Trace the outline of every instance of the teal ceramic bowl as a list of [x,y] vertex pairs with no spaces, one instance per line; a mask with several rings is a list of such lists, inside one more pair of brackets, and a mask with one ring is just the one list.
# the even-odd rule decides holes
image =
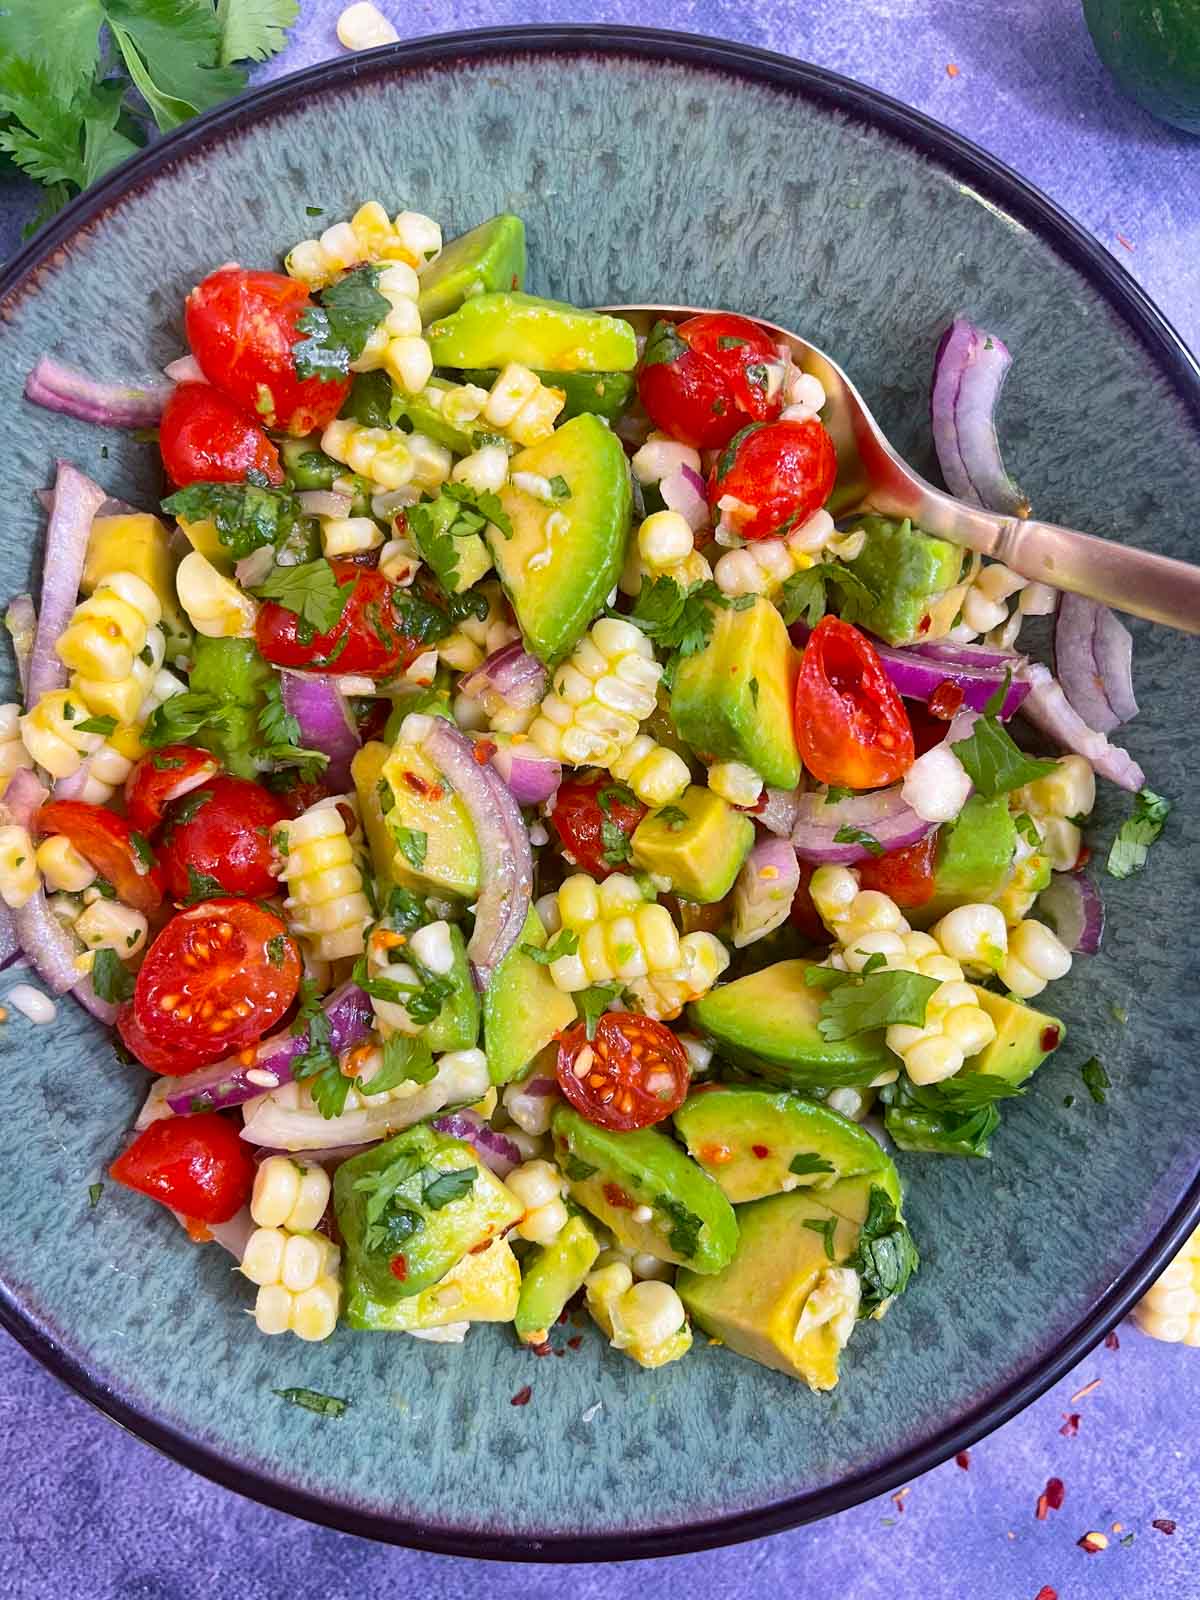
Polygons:
[[[671,1553],[766,1534],[892,1488],[973,1441],[1031,1400],[1104,1334],[1144,1288],[1200,1212],[1196,869],[1200,811],[1188,801],[1200,653],[1182,637],[1134,623],[1140,714],[1127,742],[1177,810],[1141,878],[1103,881],[1110,922],[1104,950],[1054,991],[1071,1033],[1063,1049],[1009,1108],[991,1163],[903,1160],[922,1271],[883,1326],[866,1326],[853,1341],[840,1388],[825,1398],[713,1347],[659,1372],[644,1374],[587,1330],[581,1348],[539,1361],[499,1328],[475,1328],[464,1349],[343,1331],[320,1347],[256,1337],[246,1317],[250,1295],[218,1248],[191,1249],[168,1214],[108,1183],[94,1210],[88,1200],[147,1089],[143,1073],[118,1063],[102,1031],[66,1003],[52,1032],[12,1018],[2,1030],[7,1158],[0,1167],[0,1309],[6,1327],[47,1365],[135,1433],[212,1478],[285,1510],[358,1533],[463,1555],[575,1560]],[[507,208],[529,224],[532,289],[582,303],[667,301],[729,306],[802,330],[843,363],[902,452],[932,471],[926,395],[937,336],[957,310],[1003,335],[1016,356],[1001,415],[1008,459],[1041,515],[1186,558],[1200,522],[1200,373],[1137,286],[1088,235],[983,153],[894,102],[825,72],[743,47],[638,31],[541,28],[433,39],[349,59],[283,80],[180,131],[66,210],[0,281],[0,430],[8,442],[0,594],[24,589],[38,573],[42,527],[32,496],[65,455],[128,501],[154,503],[155,453],[130,439],[35,410],[20,399],[23,375],[46,349],[112,378],[149,376],[180,351],[183,294],[202,273],[228,258],[266,266],[313,227],[306,205],[337,219],[367,196],[434,214],[451,234]],[[285,1405],[272,1391],[302,1385],[352,1402],[337,1421]],[[1114,1080],[1106,1105],[1090,1101],[1076,1068],[1095,1053]],[[1103,848],[1127,802],[1106,788],[1098,817]]]

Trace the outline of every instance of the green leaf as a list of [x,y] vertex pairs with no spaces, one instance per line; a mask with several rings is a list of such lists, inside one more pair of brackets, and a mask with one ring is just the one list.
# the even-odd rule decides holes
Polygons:
[[872,856],[879,857],[885,854],[885,847],[870,833],[860,828],[845,823],[836,832],[834,836],[835,843],[857,844],[867,849]]
[[668,1243],[672,1251],[686,1259],[695,1255],[703,1225],[702,1218],[689,1210],[675,1198],[664,1194],[657,1194],[653,1202],[654,1209],[664,1213],[671,1221]]
[[187,865],[188,881],[188,891],[182,903],[190,906],[204,901],[225,897],[226,892],[220,881],[215,876],[198,872],[189,861]]
[[294,495],[285,490],[246,483],[196,482],[178,491],[162,502],[163,509],[177,519],[193,522],[209,519],[214,523],[220,543],[228,549],[235,559],[240,559],[258,549],[279,544],[290,534],[302,515]]
[[874,971],[855,983],[840,986],[832,991],[822,1003],[818,1027],[822,1038],[828,1042],[836,1042],[863,1032],[899,1024],[924,1026],[927,1002],[939,986],[938,981],[920,974],[901,970]]
[[430,1047],[422,1038],[398,1034],[393,1034],[384,1041],[381,1068],[370,1081],[357,1083],[358,1093],[369,1095],[391,1090],[408,1081],[423,1084],[429,1083],[436,1074],[436,1067]]
[[468,1167],[439,1173],[423,1189],[422,1202],[427,1209],[437,1211],[471,1193],[478,1175],[478,1167]]
[[855,981],[855,973],[821,965],[810,965],[805,970],[806,986],[832,990]]
[[861,1227],[856,1251],[850,1262],[860,1279],[860,1316],[868,1315],[886,1301],[902,1293],[919,1265],[919,1256],[909,1230],[899,1216],[894,1202],[882,1187],[871,1185],[867,1215]]
[[575,1183],[580,1183],[595,1175],[598,1169],[569,1151],[563,1155],[560,1161],[561,1168],[568,1181]]
[[135,830],[129,834],[129,843],[135,854],[141,867],[147,872],[153,869],[155,862],[154,852],[147,838],[141,833]]
[[784,582],[777,600],[785,623],[791,625],[803,617],[809,627],[814,627],[828,609],[830,584],[839,591],[839,611],[844,620],[853,622],[879,601],[879,594],[848,566],[836,561],[830,561],[817,564],[794,574]]
[[267,941],[265,948],[269,964],[276,968],[282,968],[286,960],[288,949],[288,939],[283,935],[276,935]]
[[281,679],[274,675],[267,683],[264,690],[265,699],[257,718],[257,727],[266,743],[257,754],[278,766],[296,766],[300,782],[311,782],[318,778],[329,762],[327,754],[319,750],[300,747],[301,730],[298,720],[286,710],[282,700]]
[[1093,1056],[1080,1066],[1080,1074],[1092,1100],[1099,1105],[1107,1102],[1107,1090],[1111,1087],[1111,1079],[1099,1059]]
[[1136,796],[1132,815],[1122,824],[1110,849],[1106,865],[1108,874],[1119,879],[1126,878],[1141,869],[1147,860],[1149,848],[1159,837],[1171,809],[1171,801],[1144,787]]
[[107,715],[92,716],[77,724],[75,731],[79,732],[99,734],[106,738],[116,730],[117,722],[114,717]]
[[959,1073],[939,1083],[917,1089],[917,1101],[931,1107],[944,1106],[954,1111],[973,1111],[1001,1100],[1022,1096],[1025,1092],[1022,1087],[1001,1076],[976,1071]]
[[751,435],[766,425],[764,422],[751,422],[735,433],[718,458],[716,469],[716,480],[722,480],[732,469],[738,452],[743,442]]
[[642,369],[659,364],[669,364],[688,352],[689,347],[679,335],[675,324],[661,319],[653,325],[644,348],[641,364]]
[[351,1404],[349,1400],[328,1395],[312,1389],[303,1387],[292,1387],[271,1391],[288,1403],[327,1417],[341,1418]]
[[[1045,777],[1056,769],[1056,761],[1030,757],[1018,748],[995,715],[986,712],[976,720],[971,735],[950,747],[971,779],[977,793],[984,799],[990,799]],[[1008,678],[998,691],[1002,705]]]
[[322,291],[320,299],[332,338],[347,351],[350,361],[360,356],[372,331],[391,311],[391,304],[377,288],[380,269],[372,264],[354,269]]
[[394,831],[395,842],[406,860],[418,871],[423,867],[427,855],[428,836],[425,831],[402,827]]
[[800,1176],[815,1174],[833,1173],[837,1170],[834,1165],[820,1155],[810,1152],[799,1152],[792,1158],[788,1169],[790,1173]]
[[88,1190],[89,1204],[89,1209],[95,1209],[99,1202],[103,1191],[103,1184],[100,1182],[95,1182],[89,1186]]
[[585,1032],[588,1040],[594,1039],[598,1022],[608,1007],[618,996],[622,987],[618,984],[594,985],[586,989],[575,992],[573,996],[581,1019],[585,1022]]
[[687,826],[689,819],[686,813],[679,807],[675,805],[669,805],[662,808],[654,814],[654,819],[663,823],[671,833],[677,832]]
[[340,620],[354,585],[353,581],[339,585],[333,569],[326,560],[321,559],[288,567],[276,567],[255,591],[262,598],[273,600],[299,617],[320,635],[330,632]]
[[644,583],[626,620],[633,622],[664,652],[678,651],[680,657],[685,658],[702,651],[711,636],[714,623],[714,608],[725,609],[732,603],[711,580],[700,582],[686,590],[672,579],[661,575],[648,584]]
[[836,1260],[835,1240],[837,1224],[837,1218],[831,1215],[823,1221],[812,1219],[807,1219],[803,1222],[805,1228],[816,1233],[822,1237],[825,1254],[829,1260]]
[[143,743],[152,748],[178,743],[187,744],[204,728],[229,728],[236,715],[236,708],[207,692],[188,691],[168,698],[152,713],[142,734]]
[[112,1004],[120,1004],[131,998],[134,987],[134,977],[113,948],[104,947],[96,951],[91,973],[92,985],[99,999]]
[[1034,850],[1040,849],[1041,843],[1041,837],[1036,824],[1030,814],[1026,812],[1020,812],[1014,818],[1014,824],[1017,831],[1027,844]]
[[617,822],[605,817],[601,823],[602,859],[607,866],[616,867],[631,859],[632,854],[630,837]]
[[559,474],[554,474],[548,481],[552,497],[556,502],[571,498],[571,490],[565,478]]
[[27,175],[44,184],[63,184],[82,188],[137,149],[131,141],[113,130],[120,111],[120,86],[80,86],[69,99],[54,94],[48,74],[41,66],[19,56],[0,58],[0,118],[12,119],[0,132],[0,146]]
[[221,32],[211,0],[102,0],[110,30],[133,81],[150,108],[160,129],[166,131],[198,112],[220,104],[245,88],[247,79],[242,69],[217,65],[221,47]]
[[99,57],[99,31],[103,20],[100,0],[4,0],[0,7],[0,60],[7,63],[20,56],[44,75],[48,97],[68,105],[81,90],[91,83]]
[[428,919],[424,905],[413,893],[405,888],[397,886],[390,891],[387,907],[387,917],[392,929],[402,932],[410,932],[423,925]]
[[331,1048],[332,1030],[329,1018],[323,1010],[315,1009],[308,1019],[305,1049],[292,1060],[292,1076],[298,1082],[308,1082],[315,1106],[323,1118],[330,1119],[339,1115],[344,1111],[350,1080],[342,1074],[339,1063]]
[[569,929],[561,929],[544,949],[530,943],[521,943],[520,950],[539,965],[549,965],[559,959],[576,953],[579,942],[577,933]]
[[288,42],[285,32],[296,20],[299,14],[299,0],[217,0],[217,25],[220,33],[219,64],[224,65],[243,60],[261,61],[283,50]]

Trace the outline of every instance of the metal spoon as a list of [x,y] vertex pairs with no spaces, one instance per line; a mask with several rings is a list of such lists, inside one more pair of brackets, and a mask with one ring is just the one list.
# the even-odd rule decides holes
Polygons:
[[[874,511],[894,518],[908,517],[923,530],[1001,561],[1026,578],[1080,594],[1114,608],[1193,634],[1200,633],[1200,570],[1198,566],[1044,522],[990,512],[955,498],[928,483],[896,453],[846,373],[824,352],[791,331],[756,317],[755,321],[789,346],[795,363],[820,381],[828,400],[820,415],[836,446],[839,471],[830,508],[839,518],[857,511]],[[656,320],[679,322],[700,313],[701,308],[665,305],[609,305],[599,309],[625,318],[644,334]]]

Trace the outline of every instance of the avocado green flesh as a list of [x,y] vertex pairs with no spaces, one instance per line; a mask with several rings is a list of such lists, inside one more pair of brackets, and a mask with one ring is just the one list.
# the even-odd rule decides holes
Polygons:
[[780,962],[715,989],[688,1007],[688,1017],[694,1029],[713,1040],[721,1057],[755,1075],[794,1088],[868,1085],[880,1072],[896,1063],[878,1030],[831,1043],[822,1038],[817,1025],[826,991],[806,985],[805,972],[816,963],[800,959]]
[[390,874],[396,882],[414,889],[470,897],[479,893],[481,864],[478,840],[464,804],[418,746],[398,741],[383,764],[381,802],[384,825],[393,843]]
[[482,293],[520,290],[526,267],[525,227],[521,218],[513,214],[499,214],[449,242],[435,261],[420,276],[419,314],[423,325],[453,313],[466,300]]
[[1016,844],[1016,828],[1005,793],[989,800],[972,794],[955,820],[943,826],[939,833],[934,873],[934,891],[930,900],[906,913],[914,926],[927,927],[958,905],[991,901],[1003,888],[1010,875]]
[[446,419],[430,399],[431,392],[447,394],[455,387],[453,383],[433,377],[423,391],[409,397],[396,391],[393,403],[397,416],[410,424],[412,430],[460,456],[470,454],[488,443],[508,444],[490,425],[482,421],[454,423]]
[[[576,1202],[606,1225],[625,1249],[650,1253],[662,1260],[687,1265],[700,1274],[719,1271],[731,1257],[739,1234],[733,1209],[719,1187],[669,1137],[651,1128],[622,1133],[600,1128],[563,1103],[555,1111],[552,1125],[556,1157]],[[646,1206],[653,1212],[650,1220],[635,1220],[635,1211]]]
[[853,621],[894,646],[916,642],[931,630],[926,618],[940,596],[958,583],[964,556],[962,548],[913,528],[910,524],[870,514],[857,523],[868,535],[860,555],[851,563],[852,569],[879,598],[869,606],[855,601]]
[[438,1014],[424,1029],[423,1037],[435,1054],[472,1048],[478,1039],[480,1022],[480,1002],[471,977],[463,934],[457,924],[449,924],[449,936],[454,963],[446,977],[453,985]]
[[547,935],[535,909],[530,908],[520,939],[497,965],[483,997],[484,1046],[491,1082],[500,1086],[520,1076],[537,1054],[561,1031],[576,1021],[576,1010],[573,1000],[555,986],[546,965],[535,961],[520,948],[527,943],[543,949]]
[[541,372],[630,372],[637,364],[636,340],[632,327],[621,319],[582,310],[568,304],[514,292],[479,294],[465,301],[457,310],[427,327],[426,334],[435,366],[459,369],[499,369],[512,361]]
[[[545,385],[562,390],[566,397],[564,407],[557,419],[558,426],[585,411],[612,421],[618,420],[629,404],[635,385],[634,375],[627,372],[556,372],[542,369],[535,374]],[[469,369],[456,375],[463,382],[490,389],[498,375],[498,369]]]
[[1002,1077],[1015,1084],[1023,1083],[1062,1042],[1067,1032],[1063,1020],[989,990],[974,985],[978,1003],[992,1019],[997,1031],[995,1040],[965,1064],[964,1071],[984,1073]]
[[579,1290],[599,1254],[600,1246],[592,1230],[581,1216],[572,1216],[554,1241],[531,1254],[523,1270],[515,1326],[518,1337],[525,1342],[539,1343],[546,1338],[568,1302]]
[[666,820],[658,813],[649,813],[636,828],[631,840],[632,859],[642,870],[669,878],[673,892],[694,903],[716,903],[732,889],[742,864],[754,843],[754,827],[749,817],[733,808],[707,787],[692,785],[673,804],[673,811],[683,812],[684,820],[669,814]]

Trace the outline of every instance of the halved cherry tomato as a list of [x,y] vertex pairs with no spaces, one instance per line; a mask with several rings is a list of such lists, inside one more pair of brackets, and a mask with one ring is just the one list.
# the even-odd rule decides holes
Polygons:
[[144,1129],[109,1169],[111,1177],[124,1186],[148,1196],[198,1222],[209,1224],[227,1222],[249,1200],[257,1167],[233,1122],[215,1112],[159,1119]]
[[193,382],[178,384],[164,405],[159,432],[160,451],[168,478],[179,488],[195,482],[243,482],[251,470],[263,474],[270,483],[278,485],[284,480],[278,452],[261,427],[222,392],[209,383]]
[[219,764],[210,752],[185,745],[169,745],[151,751],[135,764],[126,780],[124,793],[127,815],[132,827],[150,835],[161,822],[167,804],[199,787],[219,772]]
[[798,863],[799,869],[799,879],[789,915],[789,920],[807,940],[815,944],[826,945],[832,942],[832,937],[826,928],[812,899],[809,886],[817,867],[816,863],[801,859]]
[[[807,522],[829,499],[838,473],[833,439],[816,418],[803,421],[784,420],[747,426],[722,452],[709,475],[708,504],[743,539],[754,540],[780,535]],[[721,514],[718,503],[728,495],[742,506]]]
[[176,1074],[213,1062],[256,1043],[286,1011],[298,989],[301,965],[296,945],[281,919],[253,901],[229,898],[204,902],[175,914],[151,944],[136,979],[133,1001],[136,1024],[152,1044],[174,1052]]
[[255,639],[262,656],[275,665],[336,674],[385,678],[415,660],[429,645],[403,633],[402,595],[380,571],[364,568],[342,558],[329,561],[339,584],[354,583],[338,623],[329,632],[311,634],[296,613],[271,600],[259,609]]
[[[166,891],[179,899],[190,894],[195,880],[213,880],[226,895],[254,898],[274,894],[279,887],[271,873],[273,855],[271,840],[272,830],[291,813],[279,797],[255,781],[221,775],[173,803],[167,809],[158,849]],[[217,893],[210,881],[206,886],[210,893]]]
[[145,914],[150,914],[161,904],[163,896],[161,872],[155,861],[149,842],[126,819],[103,807],[75,800],[58,800],[44,805],[36,815],[36,826],[41,833],[66,835],[73,847],[114,887],[120,900]]
[[769,334],[756,323],[731,313],[703,313],[674,326],[660,323],[648,342],[638,376],[638,389],[642,403],[656,425],[677,439],[701,449],[725,445],[747,421],[764,421],[778,415],[782,405],[782,364]]
[[[306,810],[329,794],[328,788],[318,781],[302,781],[296,768],[284,768],[272,775],[272,792],[278,800],[288,818],[297,818]],[[384,699],[383,704],[390,709],[391,702]]]
[[189,344],[205,376],[266,427],[301,436],[325,427],[339,412],[349,392],[350,379],[331,380],[318,376],[298,377],[294,347],[308,337],[296,324],[314,306],[304,285],[282,274],[229,267],[213,272],[189,293],[186,304],[186,330]]
[[117,1014],[115,1025],[125,1047],[143,1066],[161,1075],[175,1075],[178,1070],[178,1060],[173,1051],[154,1044],[141,1029],[137,1021],[132,1000],[128,1000],[120,1007]]
[[866,790],[890,784],[901,776],[915,760],[912,730],[902,701],[872,645],[858,629],[836,617],[827,615],[816,625],[804,649],[795,692],[796,739],[804,766],[820,783]]
[[628,871],[629,840],[648,810],[630,791],[603,772],[568,778],[559,787],[549,819],[563,846],[580,868],[600,881],[615,871]]
[[661,1022],[630,1012],[607,1012],[599,1018],[593,1040],[587,1040],[585,1023],[577,1023],[561,1036],[556,1065],[557,1079],[565,1097],[589,1122],[621,1132],[646,1127],[665,1119],[684,1101],[690,1079],[686,1052],[674,1034]]
[[862,889],[872,889],[886,894],[902,909],[914,908],[924,904],[932,897],[935,885],[935,863],[937,852],[937,830],[933,829],[926,838],[912,845],[855,864]]

